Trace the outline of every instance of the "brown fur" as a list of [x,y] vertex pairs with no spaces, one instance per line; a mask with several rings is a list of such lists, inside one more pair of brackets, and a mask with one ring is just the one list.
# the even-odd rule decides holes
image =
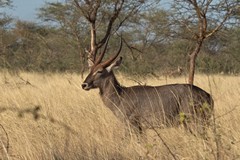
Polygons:
[[147,128],[156,126],[160,127],[163,125],[169,126],[170,125],[177,125],[183,122],[184,124],[188,117],[196,121],[209,120],[213,107],[213,101],[209,93],[196,86],[188,84],[174,84],[159,86],[137,86],[125,87],[121,86],[115,77],[111,69],[120,65],[120,61],[116,61],[116,62],[104,68],[100,65],[94,66],[82,85],[83,89],[88,90],[94,88],[99,88],[101,97],[104,103],[115,115],[117,117],[123,121],[127,120],[135,127],[142,131],[143,127],[147,127]]

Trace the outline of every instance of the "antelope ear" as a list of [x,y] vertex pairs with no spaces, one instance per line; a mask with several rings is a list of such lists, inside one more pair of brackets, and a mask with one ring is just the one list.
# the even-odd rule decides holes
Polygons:
[[109,72],[113,70],[114,69],[119,67],[122,61],[122,57],[120,57],[117,61],[113,62],[113,63],[105,69]]

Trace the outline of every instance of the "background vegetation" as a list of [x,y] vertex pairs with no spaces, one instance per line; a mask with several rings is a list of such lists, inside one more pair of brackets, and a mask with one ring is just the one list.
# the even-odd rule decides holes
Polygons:
[[[48,3],[43,7],[39,9],[39,16],[38,23],[13,19],[4,13],[0,13],[0,67],[15,70],[20,70],[44,72],[46,71],[63,72],[83,72],[87,65],[87,56],[85,51],[88,47],[90,38],[88,24],[81,13],[76,8],[70,0],[65,3]],[[124,66],[121,71],[133,74],[155,74],[164,73],[170,70],[176,70],[178,66],[183,68],[187,73],[188,55],[195,45],[189,38],[190,33],[182,26],[177,24],[175,18],[173,18],[177,8],[176,6],[162,5],[156,1],[146,1],[146,3],[140,4],[136,14],[132,15],[124,25],[121,30],[125,43],[121,54],[124,58]],[[236,74],[240,72],[240,48],[239,5],[234,11],[231,21],[228,21],[220,31],[212,37],[205,40],[197,61],[196,71],[203,73],[215,73]],[[110,39],[110,46],[107,52],[110,54],[118,48],[119,41],[114,37]],[[98,28],[98,35],[104,34],[104,26]],[[11,2],[7,3],[1,3],[1,8],[10,7]],[[107,9],[100,12],[107,14]]]
[[[0,144],[0,159],[119,159],[240,159],[240,126],[239,110],[240,81],[239,76],[227,75],[217,75],[211,73],[232,74],[240,74],[240,28],[239,21],[240,9],[238,0],[221,0],[213,2],[237,2],[231,17],[217,33],[205,40],[197,60],[195,84],[213,95],[215,106],[215,112],[210,126],[207,130],[207,140],[200,136],[194,136],[184,130],[182,126],[174,128],[164,128],[160,130],[147,130],[141,142],[129,127],[123,124],[103,105],[97,91],[86,92],[79,87],[83,80],[78,73],[84,73],[87,67],[87,54],[84,50],[89,48],[90,34],[89,25],[83,15],[74,7],[73,1],[67,0],[62,3],[48,3],[39,10],[39,17],[36,22],[24,21],[10,17],[3,12],[0,13]],[[187,83],[187,76],[171,77],[177,68],[181,68],[187,73],[188,55],[193,49],[195,44],[192,36],[186,26],[196,28],[196,22],[181,23],[181,8],[173,3],[162,4],[157,0],[135,1],[131,7],[138,6],[118,31],[123,36],[124,44],[121,54],[124,58],[124,62],[117,76],[122,85],[129,86],[138,84],[161,85],[172,83]],[[110,40],[110,45],[107,52],[108,56],[116,51],[119,46],[119,38],[114,33]],[[112,1],[105,1],[108,5],[100,10],[102,23],[106,21]],[[210,17],[209,29],[213,28],[218,19],[215,13],[207,15]],[[11,0],[0,1],[0,8],[11,7]],[[98,26],[98,37],[105,34],[104,24]],[[122,12],[116,22],[115,29],[128,12]],[[215,8],[220,9],[218,13],[223,13],[225,8],[220,5]],[[125,6],[124,10],[129,12],[129,8]],[[129,4],[133,1],[124,0]],[[177,0],[181,2],[186,0]]]

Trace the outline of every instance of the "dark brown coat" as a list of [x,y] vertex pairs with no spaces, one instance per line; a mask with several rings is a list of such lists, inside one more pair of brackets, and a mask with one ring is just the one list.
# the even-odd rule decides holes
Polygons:
[[112,71],[113,67],[119,66],[120,62],[116,60],[116,62],[105,68],[101,66],[95,67],[85,80],[82,86],[84,90],[88,90],[94,88],[99,88],[101,97],[105,105],[120,119],[124,121],[127,120],[134,126],[141,131],[143,127],[153,127],[157,126],[160,127],[164,125],[175,125],[185,121],[188,117],[196,121],[208,120],[211,116],[211,112],[213,109],[213,102],[212,98],[209,93],[196,86],[188,84],[174,84],[159,86],[140,86],[122,87],[117,80],[114,75]]

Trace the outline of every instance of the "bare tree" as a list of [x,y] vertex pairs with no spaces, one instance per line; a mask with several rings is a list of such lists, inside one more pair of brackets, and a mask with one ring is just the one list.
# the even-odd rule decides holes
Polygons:
[[[105,44],[104,50],[106,50],[107,45],[109,38],[121,28],[126,20],[127,20],[132,16],[138,12],[145,2],[141,1],[128,1],[122,0],[110,1],[106,1],[96,0],[98,1],[90,0],[74,0],[75,4],[75,5],[83,15],[89,23],[90,29],[90,37],[91,37],[89,49],[85,49],[88,54],[88,65],[91,67],[96,60],[96,57],[99,51],[104,45]],[[103,58],[101,55],[99,61]]]
[[174,19],[180,27],[184,29],[189,33],[186,37],[195,43],[195,45],[189,54],[189,75],[188,82],[193,85],[194,79],[195,67],[196,59],[200,51],[203,44],[204,40],[212,36],[222,29],[224,25],[231,21],[230,19],[233,14],[234,9],[238,6],[240,2],[235,0],[221,0],[217,1],[211,0],[178,0],[174,2],[173,8],[175,15]]

